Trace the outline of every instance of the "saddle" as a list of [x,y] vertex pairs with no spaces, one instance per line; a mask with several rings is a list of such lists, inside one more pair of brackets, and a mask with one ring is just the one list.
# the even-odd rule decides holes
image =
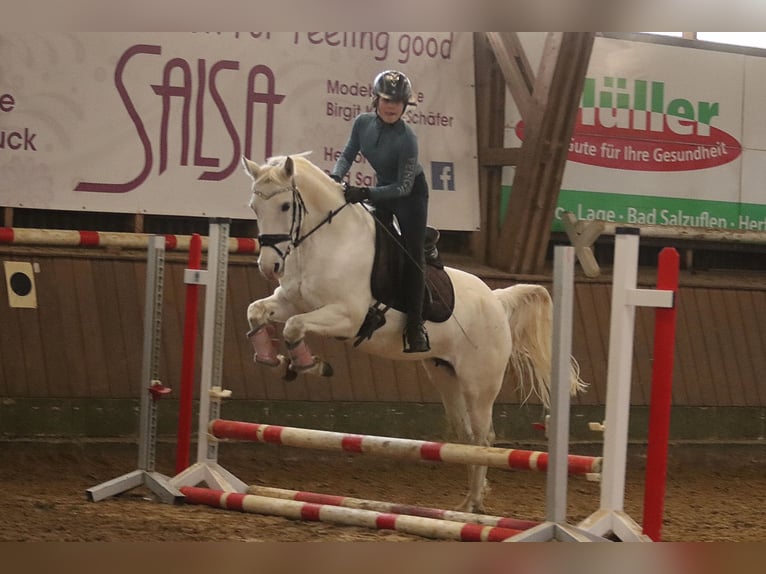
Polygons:
[[[402,244],[401,234],[392,226],[384,224],[376,219],[375,252],[370,282],[372,293],[375,302],[369,309],[366,317],[356,336],[354,346],[371,337],[374,331],[385,324],[385,312],[391,308],[406,313],[406,304],[401,287],[407,254]],[[425,294],[422,313],[422,320],[439,323],[446,321],[452,315],[455,299],[453,285],[441,261],[436,247],[439,237],[439,231],[428,226],[426,233],[425,246]]]

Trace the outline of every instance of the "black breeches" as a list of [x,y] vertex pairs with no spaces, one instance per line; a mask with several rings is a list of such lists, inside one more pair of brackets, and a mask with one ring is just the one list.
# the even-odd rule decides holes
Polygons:
[[424,247],[428,210],[428,188],[424,174],[421,174],[415,178],[411,195],[375,203],[378,218],[387,224],[392,220],[392,214],[396,216],[407,254],[404,266],[404,288],[408,316],[410,321],[419,320],[422,310],[425,286],[423,272],[425,264]]

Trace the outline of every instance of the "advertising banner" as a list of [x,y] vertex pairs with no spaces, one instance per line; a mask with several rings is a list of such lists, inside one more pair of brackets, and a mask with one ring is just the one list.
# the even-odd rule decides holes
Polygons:
[[[762,109],[766,91],[766,58],[743,54],[598,37],[595,42],[568,155],[554,228],[562,230],[561,213],[571,211],[580,219],[600,219],[619,223],[672,225],[766,231],[766,121]],[[522,145],[524,125],[513,104],[508,107],[506,146]],[[541,49],[543,36],[528,34],[523,38],[532,53]]]
[[[407,108],[406,119],[419,137],[420,160],[431,188],[429,223],[441,229],[476,230],[479,219],[472,33],[450,32],[308,32],[150,33],[0,33],[0,206],[188,216],[250,218],[248,181],[240,168],[241,155],[262,163],[268,156],[312,152],[309,159],[329,172],[347,140],[354,116],[371,108],[371,84],[377,72],[398,68],[411,78],[418,105]],[[373,171],[360,157],[349,177],[354,185],[374,185]]]

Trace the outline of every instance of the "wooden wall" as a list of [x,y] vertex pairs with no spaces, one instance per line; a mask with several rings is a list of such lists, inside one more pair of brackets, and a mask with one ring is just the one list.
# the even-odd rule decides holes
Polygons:
[[[28,261],[39,265],[36,282],[39,305],[38,309],[11,309],[8,304],[5,281],[0,282],[0,398],[138,398],[142,345],[146,255],[5,247],[0,250],[0,260]],[[737,406],[766,407],[766,386],[762,375],[766,370],[766,285],[729,278],[723,282],[684,275],[680,292],[673,396],[675,405],[722,407]],[[276,374],[252,362],[252,352],[246,339],[245,309],[250,301],[268,294],[269,287],[257,272],[252,255],[230,257],[225,346],[224,387],[231,390],[235,399],[282,401],[343,401],[437,403],[440,399],[416,363],[397,363],[370,357],[335,340],[311,340],[316,352],[331,360],[336,375],[323,380],[303,378],[288,384]],[[575,290],[574,351],[584,377],[591,385],[588,393],[575,399],[574,405],[604,405],[611,289],[609,276],[595,281],[578,277]],[[183,270],[186,264],[184,254],[168,254],[165,277],[161,373],[164,384],[177,389],[180,373],[184,302]],[[641,406],[649,403],[654,312],[642,308],[637,313],[634,352],[632,404]],[[500,403],[519,403],[513,380],[508,380],[500,396]],[[493,288],[510,284],[510,278],[488,276],[484,278]],[[641,272],[642,286],[652,287],[653,275]]]

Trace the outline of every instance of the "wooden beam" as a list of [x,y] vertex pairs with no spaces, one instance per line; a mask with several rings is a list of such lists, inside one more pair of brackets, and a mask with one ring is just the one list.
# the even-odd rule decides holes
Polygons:
[[137,213],[133,215],[132,228],[133,233],[144,233],[144,214]]
[[[506,89],[504,80],[484,33],[475,33],[474,37],[477,128],[477,146],[479,154],[480,229],[471,235],[471,249],[473,257],[484,264],[489,263],[490,254],[498,249],[500,210],[500,201],[502,178],[502,166],[492,160],[485,164],[484,154],[489,150],[503,149],[505,130],[504,126]],[[490,159],[494,157],[490,151]]]
[[515,173],[508,211],[500,233],[500,248],[492,253],[493,266],[515,273],[540,273],[543,269],[555,210],[571,137],[595,35],[590,32],[548,33],[540,68],[533,88],[533,104],[525,121],[525,138],[521,148],[521,156]]
[[556,66],[550,78],[550,90],[546,113],[543,120],[546,148],[544,152],[549,162],[543,171],[541,179],[541,192],[539,198],[540,209],[536,210],[532,223],[533,235],[533,242],[522,257],[520,267],[540,272],[544,267],[551,230],[568,154],[568,149],[578,110],[595,34],[591,33],[590,38],[583,34],[562,36]]
[[500,232],[500,241],[504,248],[493,253],[493,265],[501,269],[510,271],[521,267],[521,260],[525,252],[529,249],[528,245],[532,232],[531,225],[536,210],[542,207],[536,203],[537,196],[541,190],[539,178],[545,166],[540,166],[540,162],[545,162],[545,140],[542,122],[549,95],[552,74],[559,52],[563,33],[549,33],[546,39],[538,77],[535,82],[533,105],[528,111],[525,121],[525,135],[521,150],[520,164],[516,169],[507,213]]
[[480,151],[479,155],[480,159],[480,166],[485,167],[492,167],[517,166],[521,156],[521,147],[511,148],[494,147],[492,148],[485,148]]
[[577,116],[581,96],[596,33],[564,34],[562,49],[553,78],[552,93],[554,97],[548,104],[548,110],[551,116],[548,126],[552,129],[548,136],[548,151],[552,156],[549,168],[544,175],[543,186],[543,207],[538,213],[537,240],[536,251],[529,250],[521,264],[526,268],[541,271],[544,267],[546,255],[568,153],[569,145]]
[[516,32],[486,32],[487,38],[504,77],[507,86],[522,116],[526,121],[533,105],[533,89],[535,80],[534,73],[529,63],[522,45]]

